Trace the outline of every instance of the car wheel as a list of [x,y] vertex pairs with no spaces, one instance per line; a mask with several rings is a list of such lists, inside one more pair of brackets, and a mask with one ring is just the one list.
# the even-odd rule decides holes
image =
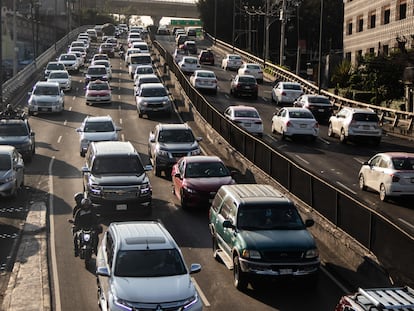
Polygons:
[[160,177],[161,175],[161,171],[156,164],[154,164],[154,168],[155,176]]
[[85,157],[85,152],[83,151],[81,151],[80,154],[81,157]]
[[342,127],[340,135],[340,142],[342,143],[346,143],[347,139],[345,133],[345,131]]
[[359,180],[359,187],[360,189],[365,191],[367,188],[365,184],[364,176],[361,174],[360,173]]
[[330,137],[333,137],[334,135],[332,124],[333,123],[329,123],[328,131],[327,135]]
[[280,129],[281,139],[284,140],[286,139],[286,135],[283,129],[283,128]]
[[255,94],[251,97],[255,100],[259,99],[258,98],[258,94],[257,93]]
[[274,96],[272,91],[271,98],[272,103],[276,103],[276,101],[274,97]]
[[381,183],[379,192],[380,200],[384,202],[387,201],[388,196],[387,195],[386,191],[385,186],[386,185],[382,184]]
[[181,191],[180,194],[180,200],[181,208],[185,210],[186,210],[188,206],[183,194],[183,191]]
[[212,248],[214,258],[216,254],[216,252],[219,248],[217,239],[214,235],[212,238]]
[[233,271],[234,281],[234,285],[237,289],[241,291],[246,289],[248,284],[247,275],[241,270],[239,258],[238,256],[235,256],[233,260]]
[[272,134],[276,134],[276,130],[275,130],[273,122],[272,122],[271,126],[271,130]]

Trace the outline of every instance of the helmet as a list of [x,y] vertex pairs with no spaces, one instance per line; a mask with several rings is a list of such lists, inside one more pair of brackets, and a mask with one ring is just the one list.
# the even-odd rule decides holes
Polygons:
[[81,207],[84,208],[90,208],[92,205],[92,201],[88,198],[83,198],[81,202]]
[[78,192],[74,195],[74,199],[76,203],[76,205],[80,205],[82,200],[84,197],[84,193],[82,192]]

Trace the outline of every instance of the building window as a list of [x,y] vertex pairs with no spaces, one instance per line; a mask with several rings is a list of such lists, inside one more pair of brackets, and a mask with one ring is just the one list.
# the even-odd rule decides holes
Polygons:
[[374,56],[375,52],[375,48],[371,47],[370,49],[369,47],[368,53],[373,56]]
[[389,54],[389,46],[387,45],[383,45],[383,55],[388,56]]
[[347,52],[345,55],[345,59],[349,61],[350,63],[351,61],[351,55],[352,57],[351,52]]
[[368,26],[371,30],[371,28],[375,28],[376,26],[376,15],[375,11],[374,11],[370,13],[369,22],[369,26]]
[[358,30],[356,31],[361,32],[363,31],[363,16],[358,16],[357,19]]
[[388,7],[384,7],[383,10],[383,22],[384,26],[385,24],[389,24],[390,22],[390,8]]
[[349,35],[351,35],[353,30],[353,26],[352,21],[350,21],[348,22],[347,33]]
[[397,15],[398,13],[397,19],[400,20],[404,19],[406,18],[407,10],[407,5],[406,1],[400,1],[397,7]]

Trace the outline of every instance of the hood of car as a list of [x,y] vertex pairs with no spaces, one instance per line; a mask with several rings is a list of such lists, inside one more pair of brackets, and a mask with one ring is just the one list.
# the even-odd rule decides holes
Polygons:
[[123,300],[142,303],[162,303],[173,302],[187,299],[195,294],[195,290],[188,274],[182,275],[163,277],[112,277],[111,288],[116,291],[116,296]]
[[106,174],[102,175],[96,174],[91,176],[92,182],[98,184],[102,186],[115,186],[113,185],[120,186],[124,185],[127,186],[142,184],[143,183],[145,178],[146,178],[146,174],[144,172],[140,175],[133,175],[121,174],[114,171],[114,173],[112,174]]
[[177,151],[177,152],[190,151],[196,149],[198,146],[198,142],[193,142],[191,143],[159,143],[159,145],[160,149],[172,152]]
[[83,140],[85,139],[89,141],[97,141],[116,140],[117,138],[117,133],[115,132],[83,132],[81,136],[82,141]]
[[36,101],[43,102],[55,102],[60,99],[60,95],[32,95],[32,97],[31,99]]
[[316,247],[314,239],[306,229],[300,230],[256,230],[258,231],[242,230],[239,231],[239,236],[243,241],[246,248],[259,250],[262,251],[270,250],[279,251],[305,251]]
[[186,186],[196,190],[204,191],[215,192],[219,189],[221,185],[225,185],[232,184],[234,179],[230,176],[225,176],[223,177],[217,177],[195,178],[186,178],[185,181]]
[[30,140],[28,136],[0,136],[0,145],[8,145],[17,146],[15,145],[26,143],[30,141]]
[[156,103],[164,102],[169,100],[169,98],[168,96],[154,97],[139,97],[138,95],[137,100],[139,102]]

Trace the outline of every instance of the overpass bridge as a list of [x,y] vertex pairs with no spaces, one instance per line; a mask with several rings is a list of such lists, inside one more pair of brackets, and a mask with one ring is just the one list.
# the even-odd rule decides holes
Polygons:
[[105,13],[125,14],[129,14],[145,16],[150,16],[155,24],[153,25],[158,25],[162,17],[193,18],[199,18],[199,14],[197,6],[197,0],[109,0],[101,2],[98,0],[87,0],[82,3],[83,9],[92,8]]

